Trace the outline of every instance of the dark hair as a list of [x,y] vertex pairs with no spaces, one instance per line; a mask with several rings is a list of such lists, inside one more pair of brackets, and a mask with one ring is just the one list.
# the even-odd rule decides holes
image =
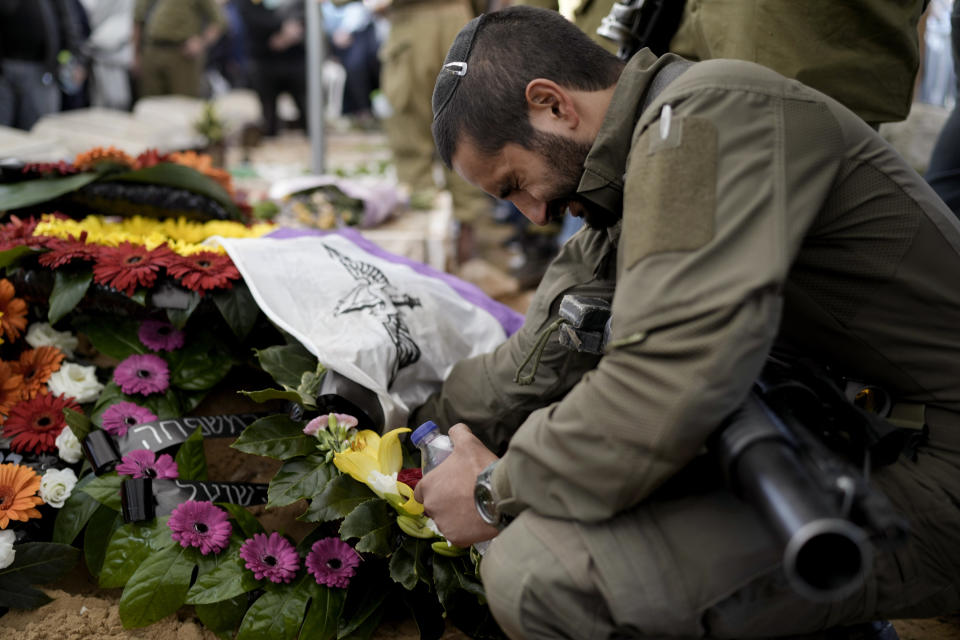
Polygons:
[[467,73],[458,78],[453,94],[435,116],[432,131],[441,159],[449,167],[458,142],[464,134],[484,153],[494,154],[510,141],[529,149],[533,130],[529,120],[525,92],[527,84],[535,78],[547,78],[568,89],[592,91],[605,89],[615,84],[623,67],[622,62],[593,41],[577,27],[557,12],[526,6],[515,6],[485,15],[479,23],[468,61]]

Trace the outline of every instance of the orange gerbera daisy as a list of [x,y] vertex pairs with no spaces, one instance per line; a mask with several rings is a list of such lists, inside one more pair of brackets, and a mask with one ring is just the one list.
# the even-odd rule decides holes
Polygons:
[[0,529],[5,529],[11,520],[26,521],[31,518],[40,518],[41,514],[35,507],[43,503],[42,499],[36,494],[40,486],[41,478],[36,472],[28,467],[14,464],[0,464]]
[[45,385],[52,373],[60,369],[61,364],[65,356],[58,348],[51,346],[42,346],[37,348],[25,350],[20,354],[19,361],[13,364],[14,371],[22,376],[21,399],[29,399],[35,397],[40,392],[45,391]]
[[22,376],[17,373],[13,363],[4,361],[0,361],[0,415],[0,425],[13,406],[21,399],[21,389],[23,382]]
[[232,197],[234,193],[234,189],[231,176],[229,172],[213,166],[211,156],[204,154],[199,154],[193,151],[187,151],[183,152],[172,152],[169,156],[170,161],[192,168],[219,183]]
[[102,162],[107,162],[122,165],[131,168],[135,165],[135,160],[131,156],[114,146],[110,146],[105,149],[102,147],[96,147],[84,152],[77,154],[74,160],[74,167],[80,171],[87,171],[92,169]]
[[27,303],[22,299],[14,297],[15,291],[13,284],[5,278],[0,280],[0,326],[4,335],[12,341],[18,338],[27,325]]

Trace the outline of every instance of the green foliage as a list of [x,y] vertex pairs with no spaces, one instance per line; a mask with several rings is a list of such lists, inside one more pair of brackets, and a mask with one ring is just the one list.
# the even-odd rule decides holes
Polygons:
[[0,571],[0,607],[31,609],[41,606],[51,600],[47,595],[30,586],[36,584],[45,584],[59,579],[73,568],[80,556],[77,549],[67,544],[49,542],[28,542],[15,545],[16,556],[12,564]]
[[78,189],[98,179],[101,175],[96,172],[85,172],[68,176],[46,177],[5,184],[0,184],[0,212],[4,212],[49,201]]
[[197,292],[191,291],[187,291],[188,303],[185,308],[176,308],[170,307],[166,308],[166,312],[167,318],[174,327],[178,329],[183,329],[187,322],[201,302],[201,297]]
[[113,533],[107,547],[99,578],[99,585],[104,588],[112,588],[124,586],[138,566],[152,552],[174,544],[173,540],[167,537],[168,543],[164,544],[162,537],[157,535],[157,526],[155,522],[148,525],[132,523],[124,524]]
[[338,475],[328,482],[322,493],[313,500],[309,508],[299,519],[310,522],[338,520],[348,515],[358,506],[364,502],[375,499],[376,495],[368,488],[345,475]]
[[224,320],[236,337],[241,340],[247,337],[255,325],[260,311],[246,283],[241,280],[228,290],[218,290],[211,295]]
[[271,584],[266,587],[265,593],[252,604],[243,619],[236,640],[259,640],[265,638],[276,640],[296,639],[305,613],[309,595],[308,589],[303,588],[306,581],[314,579],[305,573],[299,579],[295,579],[290,589]]
[[260,581],[256,580],[252,572],[244,567],[244,562],[236,552],[225,557],[215,569],[199,576],[196,582],[190,588],[184,601],[188,604],[212,604],[233,598],[251,591],[261,586]]
[[276,414],[259,419],[247,427],[231,447],[243,452],[283,460],[308,454],[316,449],[315,439],[303,434],[301,425],[284,414]]
[[83,490],[96,476],[89,474],[80,479],[73,491],[64,503],[63,507],[57,512],[52,538],[53,542],[68,544],[72,543],[84,528],[92,516],[101,506],[100,502]]
[[109,356],[121,361],[131,355],[148,353],[148,349],[139,341],[138,334],[140,322],[130,318],[115,317],[108,320],[100,318],[81,320],[76,323],[76,330],[86,335],[92,345],[99,353]]
[[300,344],[294,344],[278,345],[255,351],[261,367],[265,371],[273,377],[275,381],[288,391],[296,390],[300,385],[304,372],[317,370],[319,364],[316,358]]
[[116,511],[120,511],[121,506],[120,497],[120,490],[123,478],[114,473],[109,473],[92,479],[85,485],[80,490],[93,498],[100,503]]
[[99,576],[106,552],[107,544],[113,534],[123,523],[121,514],[106,506],[100,505],[98,509],[94,514],[84,532],[84,556],[86,567],[94,577]]
[[312,640],[333,640],[338,637],[338,629],[346,599],[347,591],[343,589],[327,587],[319,584],[312,580],[306,580],[306,586],[309,591],[310,603],[301,628],[301,638],[308,638]]
[[331,469],[330,465],[324,464],[324,455],[316,453],[306,457],[299,457],[286,461],[270,482],[268,490],[268,508],[287,506],[301,499],[312,498],[323,490],[336,472]]
[[82,270],[57,269],[54,273],[54,285],[49,299],[48,320],[52,326],[73,310],[85,295],[93,278],[92,269],[87,268]]
[[193,550],[174,545],[146,557],[130,577],[125,587],[119,603],[119,613],[124,626],[128,628],[143,627],[158,621],[174,612],[182,606],[190,584],[190,580],[196,563],[193,556]]
[[191,391],[203,391],[212,388],[229,372],[235,360],[228,346],[211,331],[207,330],[190,336],[185,347],[164,355],[170,370],[170,384],[176,388]]
[[90,432],[91,428],[91,421],[86,415],[82,413],[69,408],[64,408],[63,413],[67,424],[70,428],[77,440],[82,442]]
[[368,552],[387,557],[393,550],[395,513],[384,500],[367,500],[360,504],[348,515],[344,519],[340,529],[340,537],[346,540],[354,538],[359,538],[355,548],[361,552]]
[[217,503],[217,505],[227,511],[230,516],[240,529],[240,530],[245,537],[251,537],[255,534],[264,532],[263,526],[245,507],[229,503]]
[[16,265],[24,255],[29,254],[37,253],[37,251],[24,245],[19,245],[0,252],[0,269],[5,269],[13,265]]
[[413,590],[418,583],[431,584],[431,569],[427,559],[431,556],[429,541],[415,538],[404,537],[399,545],[394,551],[390,559],[389,569],[391,578],[408,590]]
[[207,467],[203,442],[202,429],[197,427],[180,446],[176,453],[175,460],[178,470],[178,478],[184,480],[202,481],[207,479]]

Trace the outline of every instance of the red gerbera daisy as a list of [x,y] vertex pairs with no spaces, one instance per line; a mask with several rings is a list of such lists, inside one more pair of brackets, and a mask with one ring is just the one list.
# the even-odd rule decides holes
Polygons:
[[240,273],[227,255],[214,252],[203,251],[187,256],[181,256],[174,254],[167,264],[167,270],[170,275],[180,279],[181,283],[187,288],[202,294],[209,290],[220,289],[227,289],[232,287],[232,281],[240,278]]
[[44,453],[56,450],[56,439],[66,425],[63,409],[69,408],[79,412],[83,409],[72,398],[62,395],[45,394],[31,399],[22,401],[12,408],[2,429],[3,435],[12,439],[10,446],[12,450],[18,453],[29,451],[36,453]]
[[137,286],[151,287],[156,280],[159,271],[174,254],[164,245],[152,250],[140,245],[125,242],[117,247],[103,247],[99,252],[93,270],[94,281],[117,289],[129,296],[133,295]]
[[45,244],[50,251],[39,256],[38,261],[40,265],[49,268],[57,268],[76,260],[94,261],[99,254],[101,249],[98,245],[86,243],[87,232],[83,231],[79,239],[71,235],[68,239],[52,238]]
[[134,170],[152,167],[160,163],[168,161],[169,155],[159,153],[157,149],[148,149],[136,157],[134,164]]
[[27,240],[31,239],[34,230],[39,222],[35,218],[30,218],[23,220],[12,214],[9,222],[0,226],[0,241],[12,244],[25,244]]

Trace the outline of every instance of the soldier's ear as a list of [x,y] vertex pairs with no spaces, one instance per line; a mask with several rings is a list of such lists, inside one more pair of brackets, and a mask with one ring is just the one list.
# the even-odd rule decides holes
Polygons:
[[525,92],[525,96],[532,123],[540,122],[547,127],[562,125],[573,128],[579,123],[579,117],[571,95],[562,87],[552,80],[541,78],[535,78],[528,83]]

